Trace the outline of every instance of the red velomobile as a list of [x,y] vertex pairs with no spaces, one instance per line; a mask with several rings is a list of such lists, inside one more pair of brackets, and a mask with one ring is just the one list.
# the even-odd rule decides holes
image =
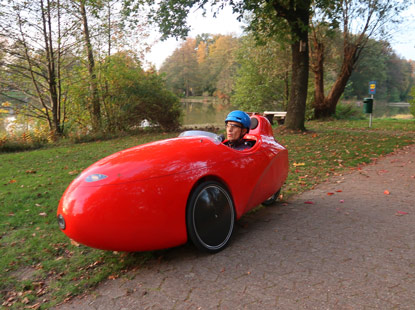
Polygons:
[[190,131],[182,133],[179,137],[150,143],[124,150],[102,159],[85,170],[69,185],[60,201],[57,213],[60,228],[70,238],[82,244],[99,249],[123,251],[143,251],[173,247],[187,242],[189,237],[198,248],[211,252],[220,251],[227,245],[234,229],[234,222],[245,213],[261,203],[274,203],[288,174],[288,151],[275,141],[269,121],[262,116],[254,115],[251,119],[251,129],[245,138],[256,142],[250,149],[240,151],[232,149],[222,143],[220,138],[212,133],[200,131]]

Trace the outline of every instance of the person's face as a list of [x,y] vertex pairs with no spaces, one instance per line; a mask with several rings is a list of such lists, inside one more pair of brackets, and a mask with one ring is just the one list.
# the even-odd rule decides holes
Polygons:
[[226,126],[227,139],[232,142],[235,141],[239,140],[242,134],[246,133],[246,129],[242,127],[242,126],[240,123],[229,121]]

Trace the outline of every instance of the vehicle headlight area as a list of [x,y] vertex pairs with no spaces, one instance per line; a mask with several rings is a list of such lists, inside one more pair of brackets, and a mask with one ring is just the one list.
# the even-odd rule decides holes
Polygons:
[[108,177],[107,176],[102,174],[92,174],[88,176],[85,179],[85,181],[89,183],[99,181],[104,179]]

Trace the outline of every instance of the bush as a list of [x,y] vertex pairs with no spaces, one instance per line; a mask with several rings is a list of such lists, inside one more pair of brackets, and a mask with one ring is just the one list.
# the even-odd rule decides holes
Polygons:
[[343,119],[354,120],[363,119],[365,118],[363,112],[356,106],[352,104],[347,104],[339,103],[336,108],[335,118],[338,119]]
[[411,99],[409,100],[410,106],[409,108],[410,112],[414,117],[415,119],[415,86],[413,87],[412,88],[410,94]]
[[[173,130],[180,126],[181,111],[178,98],[166,89],[165,82],[154,70],[144,71],[139,60],[133,55],[126,52],[121,52],[108,57],[101,65],[100,70],[99,89],[102,100],[101,111],[102,129],[105,134],[129,131],[138,128],[143,120],[149,121],[153,126],[157,126],[166,131]],[[91,122],[87,107],[88,90],[82,82],[71,85],[69,91],[68,118],[65,124],[66,134],[87,135],[91,132]],[[75,70],[79,81],[83,81],[84,72]]]
[[0,153],[21,152],[21,151],[32,150],[40,148],[48,144],[47,138],[39,137],[35,133],[31,132],[24,132],[20,134],[13,134],[5,135],[0,138]]

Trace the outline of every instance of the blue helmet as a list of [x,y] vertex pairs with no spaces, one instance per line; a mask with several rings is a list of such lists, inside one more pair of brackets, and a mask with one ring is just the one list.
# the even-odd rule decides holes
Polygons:
[[251,123],[251,120],[248,114],[242,111],[236,110],[229,113],[225,121],[226,124],[229,121],[237,122],[241,124],[243,124],[241,125],[249,130],[247,131],[249,131]]

